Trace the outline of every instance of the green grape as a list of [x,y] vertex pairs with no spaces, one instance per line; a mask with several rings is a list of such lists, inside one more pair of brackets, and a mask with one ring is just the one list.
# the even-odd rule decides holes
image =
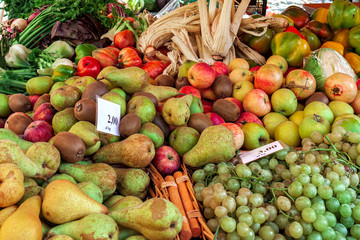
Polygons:
[[251,227],[254,232],[254,233],[258,233],[259,230],[261,226],[261,224],[255,222],[254,224],[253,222],[253,225]]
[[346,176],[342,176],[341,175],[340,180],[345,186],[345,187],[349,187],[350,185],[350,178]]
[[228,233],[230,233],[236,230],[236,220],[233,218],[226,216],[225,216],[221,218],[219,222],[220,222],[220,226],[222,230]]
[[329,139],[330,139],[332,143],[337,143],[341,141],[342,141],[342,137],[343,137],[341,133],[339,132],[333,132],[329,135]]
[[272,178],[273,176],[270,170],[262,169],[259,173],[261,177],[262,177],[264,182],[268,183],[272,181]]
[[318,187],[318,194],[321,198],[326,199],[330,199],[333,195],[333,191],[331,187],[327,185],[322,185]]
[[[211,183],[217,184],[215,183],[220,183],[219,175],[217,175],[214,177],[213,178]],[[208,185],[209,187],[210,185],[211,184]]]
[[315,197],[311,199],[313,205],[315,203],[320,203],[324,205],[325,203],[325,201],[319,196],[315,196]]
[[324,183],[324,185],[330,186],[331,185],[331,181],[329,179],[325,178]]
[[298,181],[293,181],[295,182],[292,182],[288,188],[288,192],[291,196],[296,198],[300,196],[301,196],[303,189],[303,188],[302,184]]
[[276,174],[281,174],[281,172],[282,172],[286,169],[285,165],[281,164],[278,164],[275,169]]
[[335,148],[339,151],[341,151],[342,150],[343,142],[341,141],[339,142],[334,143]]
[[278,213],[278,211],[276,207],[272,205],[268,205],[266,208],[266,209],[270,214],[268,219],[266,220],[270,222],[275,220],[276,217]]
[[301,173],[302,175],[302,170],[301,166],[294,163],[295,164],[290,164],[289,167],[291,173],[294,177],[298,177]]
[[241,239],[244,240],[255,240],[255,234],[253,230],[251,228],[249,234],[249,235]]
[[357,199],[357,193],[354,189],[350,188],[347,188],[346,191],[350,193],[351,199],[351,201],[353,201]]
[[289,169],[284,169],[280,174],[283,179],[291,179],[292,177],[292,175]]
[[336,198],[332,197],[330,199],[326,200],[326,206],[327,210],[333,213],[337,213],[339,211],[340,207],[340,203]]
[[216,207],[222,205],[216,201],[212,198],[210,201],[209,206],[210,204],[210,208],[215,209]]
[[231,162],[227,162],[226,165],[231,169],[229,170],[234,170],[235,169],[235,165]]
[[250,189],[252,185],[251,184],[251,183],[246,181],[242,181],[240,185],[241,185],[241,188],[249,188]]
[[303,195],[309,198],[314,198],[317,194],[317,189],[315,185],[311,183],[308,183],[304,185],[303,190]]
[[315,211],[317,215],[321,215],[325,213],[326,210],[325,205],[318,202],[313,204],[312,203],[311,209],[312,207]]
[[235,212],[236,208],[236,202],[234,198],[229,196],[227,196],[227,198],[226,196],[222,202],[222,206],[226,207],[228,210],[228,211],[232,213],[233,212]]
[[338,180],[339,181],[334,181],[331,185],[331,186],[335,193],[343,191],[345,191],[346,187],[344,183],[342,181]]
[[255,184],[254,189],[253,187],[253,192],[256,193],[258,193],[264,195],[267,193],[267,188],[262,184]]
[[238,221],[240,222],[244,222],[249,226],[251,226],[253,223],[254,222],[253,219],[252,215],[248,213],[245,213],[243,214],[238,217]]
[[351,144],[346,142],[343,144],[342,151],[347,152],[348,152],[351,147]]
[[296,209],[299,209],[297,210],[301,211],[306,208],[311,207],[311,200],[308,198],[304,196],[302,196],[298,197],[295,201],[295,205]]
[[346,217],[350,217],[352,214],[352,210],[350,206],[351,205],[345,204],[341,204],[340,208],[340,212],[341,216]]
[[286,240],[286,238],[281,234],[276,234],[275,233],[274,240]]
[[339,132],[343,137],[345,135],[346,131],[343,127],[339,126],[335,126],[332,128],[332,132]]
[[316,163],[316,158],[314,154],[308,153],[307,153],[305,157],[305,163],[309,165]]
[[285,229],[289,222],[288,216],[287,218],[286,216],[282,214],[278,214],[274,221],[275,223],[279,228],[280,229]]
[[226,240],[241,240],[241,238],[235,230],[234,232],[227,234],[227,236]]
[[313,228],[312,224],[307,222],[303,219],[302,218],[299,222],[301,225],[303,229],[303,234],[306,235],[310,234],[313,230]]
[[346,240],[359,240],[353,237],[348,236],[347,235]]
[[339,232],[335,231],[336,236],[335,239],[338,240],[346,240],[345,236],[343,235]]
[[216,171],[216,165],[212,163],[208,163],[210,164],[206,164],[203,169],[204,169],[204,170],[207,175]]
[[320,132],[316,131],[314,131],[310,133],[310,138],[314,143],[319,144],[323,142],[323,136]]
[[266,221],[266,217],[264,213],[261,209],[257,208],[254,208],[251,212],[251,214],[255,223],[261,224],[265,222]]
[[340,222],[347,228],[351,228],[354,224],[354,218],[352,217],[342,217],[341,215],[340,220]]
[[217,183],[213,185],[212,188],[214,192],[221,192],[225,190],[225,188],[223,184],[221,183]]
[[227,182],[231,177],[232,177],[230,173],[223,173],[225,174],[220,174],[219,177],[220,182],[223,183]]
[[210,201],[214,198],[212,196],[208,195],[205,197],[204,198],[203,203],[204,207],[210,207]]
[[252,194],[252,192],[248,189],[250,188],[240,188],[238,192],[238,195],[243,195],[247,197],[249,199]]
[[340,164],[335,164],[333,167],[333,171],[335,171],[339,176],[343,176],[347,173],[346,172],[344,165]]
[[334,227],[334,230],[339,232],[344,236],[346,236],[348,234],[348,230],[347,229],[342,223],[336,223]]
[[288,198],[283,196],[279,196],[276,201],[277,205],[281,210],[286,211],[290,210],[291,206],[291,202]]
[[248,201],[247,197],[243,195],[238,195],[238,197],[237,195],[235,199],[237,204],[237,205],[242,206],[243,206],[247,205]]
[[275,158],[271,158],[269,162],[269,167],[271,170],[275,170],[277,165],[279,164],[277,159]]
[[290,152],[286,155],[285,160],[287,164],[291,164],[295,163],[298,158],[298,154],[295,152]]
[[360,239],[360,224],[354,224],[351,228],[350,230],[351,236],[357,239]]
[[317,163],[324,164],[322,163],[327,162],[329,161],[329,157],[326,152],[325,153],[317,155],[316,158],[317,159]]
[[359,184],[359,175],[355,173],[351,173],[350,178],[350,185],[354,187],[357,187]]
[[316,174],[321,172],[321,169],[319,165],[317,164],[312,164],[310,165],[311,169],[311,174]]
[[207,225],[211,231],[212,232],[214,233],[214,231],[215,233],[218,227],[219,223],[217,219],[211,219],[207,221]]
[[314,231],[307,236],[307,240],[323,240],[323,239],[320,233],[316,231]]
[[217,171],[217,172],[219,175],[223,174],[227,174],[231,172],[229,171],[231,171],[229,167],[225,164],[225,165],[218,166]]
[[324,215],[327,219],[328,221],[328,223],[330,227],[334,227],[337,221],[337,219],[335,215],[336,214],[334,214],[330,212],[325,212]]
[[199,169],[195,171],[194,172],[192,175],[192,180],[197,183],[198,182],[203,181],[205,180],[206,174],[204,170],[203,169]]
[[247,237],[250,233],[251,229],[247,223],[243,222],[239,222],[236,227],[236,230],[239,236],[243,238]]
[[[265,223],[264,226],[268,226],[271,227],[275,234],[279,233],[279,227],[273,222],[269,221]],[[275,235],[274,236],[275,238]]]
[[285,160],[285,158],[288,152],[289,152],[289,148],[287,149],[283,149],[277,152],[276,151],[276,155],[275,153],[277,159],[281,160]]
[[224,200],[227,195],[226,191],[222,190],[224,191],[214,191],[213,195],[213,199],[217,202],[220,203]]
[[264,200],[264,199],[262,195],[258,193],[254,193],[249,199],[249,203],[254,207],[259,207],[263,204]]
[[306,164],[301,164],[301,169],[303,174],[308,174],[306,175],[311,174],[311,169],[310,165]]
[[238,180],[236,179],[229,179],[227,182],[227,189],[233,192],[237,192],[240,188],[240,184]]
[[251,176],[252,174],[251,169],[246,165],[242,164],[238,164],[235,168],[235,171],[238,177],[243,178],[247,178]]
[[204,183],[197,183],[193,186],[194,192],[202,191],[205,187],[206,187]]
[[221,229],[220,229],[217,236],[217,240],[226,240],[227,237],[227,233],[225,232]]
[[213,193],[213,189],[210,187],[205,187],[202,191],[201,193],[204,198],[209,195],[211,196]]
[[306,222],[311,223],[315,221],[316,219],[316,213],[314,209],[310,207],[308,207],[304,209],[303,210],[301,214],[302,217]]
[[204,201],[204,197],[202,195],[202,190],[200,191],[195,192],[195,196],[196,198],[199,202],[203,202]]
[[252,212],[251,211],[249,207],[247,206],[239,206],[236,211],[236,216],[238,217],[243,214],[248,213]]
[[291,236],[291,237],[296,238],[300,238],[303,234],[303,229],[300,223],[295,221],[291,223],[289,227],[289,232]]
[[263,226],[259,229],[259,233],[258,233],[260,237],[264,240],[273,240],[273,239],[275,235],[275,231],[269,226]]
[[321,235],[324,240],[334,240],[336,237],[335,231],[330,227],[327,227],[322,233],[321,231]]
[[260,159],[256,162],[262,167],[260,168],[264,168],[263,169],[267,167],[268,167],[269,163],[269,159],[266,157],[264,157]]
[[329,226],[328,221],[326,217],[322,215],[318,215],[316,219],[313,223],[313,227],[318,231],[321,232],[323,231]]
[[342,205],[343,204],[349,204],[351,202],[352,198],[351,193],[348,191],[347,190],[343,191],[337,192],[336,197]]
[[221,218],[227,215],[228,213],[228,209],[223,206],[217,206],[214,210],[215,217],[216,215],[219,218]]
[[257,172],[258,172],[262,169],[260,165],[256,162],[251,162],[249,165],[249,167],[252,171]]
[[352,216],[356,221],[360,221],[360,206],[359,205],[355,206],[352,210]]
[[211,208],[207,208],[209,207],[205,208],[204,207],[204,211],[203,214],[206,219],[209,219],[214,218],[215,214],[213,209]]
[[303,185],[304,185],[310,182],[310,178],[311,179],[309,175],[305,174],[302,174],[298,176],[297,180]]

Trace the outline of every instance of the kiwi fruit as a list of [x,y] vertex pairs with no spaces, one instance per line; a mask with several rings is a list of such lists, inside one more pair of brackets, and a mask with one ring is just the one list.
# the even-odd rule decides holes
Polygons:
[[139,116],[133,113],[128,113],[120,120],[119,129],[120,134],[121,136],[126,138],[133,134],[138,133],[141,127],[141,120]]
[[188,126],[193,128],[197,130],[200,133],[206,128],[213,125],[213,123],[205,114],[201,113],[194,113],[196,114],[192,114],[188,122]]
[[68,132],[61,132],[57,134],[56,134],[54,138],[53,139],[53,146],[54,146],[59,150],[61,157],[61,159],[67,162],[74,163],[75,163],[82,160],[83,159],[85,155],[86,147],[82,139],[76,135],[72,133]]
[[191,85],[190,84],[187,77],[181,77],[177,79],[175,83],[175,88],[179,90],[181,88],[185,86]]
[[174,87],[175,85],[175,81],[173,77],[169,75],[164,74],[160,74],[162,75],[157,76],[154,81],[154,85],[161,86],[165,86]]
[[139,93],[135,93],[132,97],[139,96],[143,96],[147,97],[152,101],[155,106],[156,109],[158,106],[158,100],[152,93],[144,92],[137,92]]
[[87,121],[92,123],[95,124],[96,112],[96,102],[91,99],[85,98],[83,98],[76,103],[74,107],[74,117],[80,121]]
[[3,128],[5,124],[5,120],[0,118],[0,128]]
[[11,130],[18,135],[22,135],[30,123],[33,122],[32,120],[27,114],[19,112],[18,112],[11,114],[6,121],[4,127]]
[[102,96],[108,92],[109,92],[109,90],[108,86],[104,83],[100,81],[96,81],[91,83],[87,86],[82,94],[82,99],[85,98],[91,99],[92,100],[96,102],[96,96]]
[[28,96],[26,96],[22,94],[14,94],[9,97],[9,102],[8,102],[10,109],[14,112],[27,112],[31,110],[32,106],[32,104]]
[[212,88],[215,94],[218,99],[224,98],[232,96],[233,89],[231,80],[228,76],[224,75],[220,75],[216,77],[212,86]]
[[221,117],[227,122],[234,122],[239,118],[240,114],[240,109],[237,104],[229,100],[221,99],[219,99],[215,101],[213,105],[212,112],[216,113],[217,114]]
[[50,95],[48,94],[44,94],[38,98],[34,105],[33,109],[35,112],[37,108],[42,104],[46,102],[50,102]]
[[317,92],[313,93],[310,97],[308,97],[305,103],[305,107],[306,106],[310,103],[314,101],[320,101],[326,104],[327,106],[329,102],[329,98],[328,98],[325,93],[321,92]]
[[168,137],[169,136],[171,132],[169,126],[165,121],[160,113],[156,113],[155,117],[153,121],[153,123],[159,127],[162,131],[164,133],[165,137]]

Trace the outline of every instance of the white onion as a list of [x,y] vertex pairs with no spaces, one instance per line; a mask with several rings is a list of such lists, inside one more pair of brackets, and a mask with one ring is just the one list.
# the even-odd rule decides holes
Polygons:
[[25,20],[21,18],[17,18],[19,19],[15,19],[11,24],[11,28],[14,29],[16,27],[19,32],[23,31],[27,26],[27,24],[26,20]]

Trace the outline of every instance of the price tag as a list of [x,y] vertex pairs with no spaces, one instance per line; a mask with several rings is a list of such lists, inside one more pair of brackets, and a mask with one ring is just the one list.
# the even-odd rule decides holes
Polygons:
[[103,99],[98,96],[97,97],[97,110],[96,123],[97,131],[98,131],[118,136],[120,136],[119,127],[121,112],[121,107],[120,105]]
[[275,141],[271,143],[258,148],[248,152],[241,153],[240,156],[241,160],[243,164],[246,164],[276,152],[282,149],[284,149],[283,148],[282,144],[278,141]]

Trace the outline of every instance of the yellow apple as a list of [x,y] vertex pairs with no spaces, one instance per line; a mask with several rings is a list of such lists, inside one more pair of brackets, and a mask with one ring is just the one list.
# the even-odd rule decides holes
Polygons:
[[233,87],[233,91],[232,96],[241,102],[243,102],[244,99],[248,92],[249,92],[254,89],[254,84],[249,81],[239,81],[241,82],[237,82]]
[[282,73],[285,73],[288,69],[288,64],[285,58],[279,55],[272,55],[271,58],[270,56],[266,62],[266,64],[272,64],[277,66],[281,69]]
[[328,105],[332,111],[334,115],[334,119],[335,118],[345,113],[355,114],[354,113],[354,108],[353,110],[352,106],[345,102],[341,101],[331,101]]
[[298,125],[295,123],[291,121],[286,121],[282,123],[281,123],[276,127],[275,132],[275,140],[280,140],[286,144],[290,147],[296,147],[300,146],[300,141],[301,141],[299,133]]
[[232,60],[231,60],[228,66],[229,69],[229,73],[231,73],[234,69],[239,68],[241,68],[250,69],[250,65],[249,64],[245,59],[241,58],[236,58]]
[[301,122],[303,119],[303,111],[296,111],[296,112],[292,114],[289,118],[289,120],[295,123],[299,126]]
[[279,124],[288,120],[285,116],[279,113],[274,112],[270,112],[264,116],[262,120],[264,124],[264,126],[268,132],[270,136],[271,139],[274,139],[275,134],[275,130],[276,128]]

